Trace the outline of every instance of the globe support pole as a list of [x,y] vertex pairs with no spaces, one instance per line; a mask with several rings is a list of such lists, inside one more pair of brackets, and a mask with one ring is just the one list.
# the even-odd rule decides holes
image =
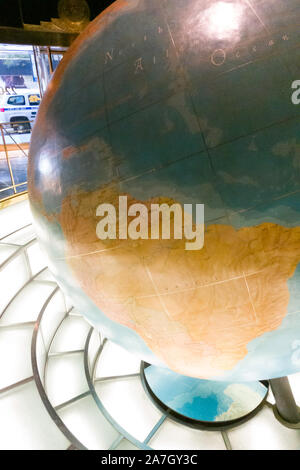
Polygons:
[[281,422],[283,419],[284,423],[282,424],[300,424],[300,410],[296,403],[294,396],[291,389],[289,381],[287,377],[282,377],[280,378],[270,379],[269,382],[275,399],[276,405],[275,415]]

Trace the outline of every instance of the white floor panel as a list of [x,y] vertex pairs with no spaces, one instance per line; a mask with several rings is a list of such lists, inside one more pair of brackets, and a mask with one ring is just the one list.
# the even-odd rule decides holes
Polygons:
[[131,435],[142,443],[156,424],[161,419],[162,415],[149,399],[143,388],[139,377],[99,382],[95,384],[96,392],[106,409],[117,423],[121,426]]
[[57,329],[67,314],[64,298],[62,293],[59,289],[53,296],[46,307],[40,326],[46,348],[47,350],[50,346]]
[[295,399],[298,406],[300,406],[300,373],[299,373],[289,376],[289,380],[293,393]]
[[91,327],[83,318],[79,317],[72,316],[68,316],[62,323],[59,329],[54,338],[51,348],[50,353],[84,349],[85,344],[87,335]]
[[98,353],[100,349],[101,345],[101,337],[100,333],[96,330],[94,329],[90,337],[88,348],[88,360],[89,372],[91,376],[93,375],[95,366],[95,362],[98,356]]
[[300,450],[300,430],[289,429],[280,424],[274,417],[273,411],[270,408],[264,407],[259,413],[250,420],[238,427],[229,431],[228,432],[228,436],[234,450]]
[[267,399],[267,403],[268,402],[273,405],[275,404],[275,399],[271,389],[271,387],[269,387]]
[[109,449],[118,436],[118,433],[99,411],[94,400],[90,395],[66,407],[59,411],[59,415],[70,431],[89,449]]
[[32,219],[28,201],[26,200],[12,205],[0,210],[0,239],[7,235],[24,226],[32,223]]
[[19,245],[24,245],[30,241],[36,238],[36,234],[32,225],[30,225],[23,228],[12,234],[7,236],[1,240],[2,242],[11,243]]
[[110,341],[107,341],[101,354],[96,368],[95,377],[108,377],[139,373],[140,367],[140,362],[139,358],[130,353],[123,348]]
[[9,302],[14,296],[25,284],[30,278],[30,274],[26,263],[24,254],[19,254],[11,261],[3,267],[0,271],[0,313],[6,307]]
[[52,449],[62,450],[67,448],[70,444],[66,438],[60,431],[50,417],[43,404],[37,391],[34,381],[32,381],[0,396],[0,449],[11,450],[25,449],[26,450],[31,449],[35,450]]
[[149,444],[153,449],[160,450],[195,450],[226,450],[226,448],[222,436],[220,432],[215,432],[196,430],[167,419],[166,420],[157,431]]
[[34,321],[36,320],[44,304],[51,293],[54,289],[54,286],[36,282],[34,281],[25,286],[15,298],[6,310],[3,316],[0,320],[0,326],[4,325]]
[[48,268],[44,270],[43,271],[35,277],[35,280],[43,281],[47,282],[51,282],[55,284],[56,286],[56,282],[53,276],[49,270]]
[[114,450],[117,451],[124,451],[137,450],[141,450],[133,444],[131,442],[124,438],[120,443]]
[[0,328],[0,389],[20,381],[32,375],[31,358],[31,342],[33,330],[32,326],[23,327],[5,328]]
[[8,245],[1,243],[0,244],[0,265],[6,261],[13,253],[17,251],[19,247],[17,246]]
[[83,353],[76,353],[78,354],[73,354],[48,358],[46,373],[46,392],[50,401],[52,406],[56,406],[69,400],[78,395],[82,394],[88,390],[88,385],[84,373]]
[[40,272],[41,270],[47,266],[47,260],[40,248],[38,242],[35,242],[34,244],[27,248],[27,253],[31,270],[33,276]]

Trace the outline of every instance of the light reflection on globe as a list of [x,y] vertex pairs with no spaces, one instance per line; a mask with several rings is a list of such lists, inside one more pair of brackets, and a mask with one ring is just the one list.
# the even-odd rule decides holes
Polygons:
[[[224,380],[244,381],[283,376],[300,370],[300,267],[300,165],[299,108],[291,102],[291,83],[300,76],[299,59],[299,30],[300,8],[298,0],[225,1],[211,0],[119,0],[96,19],[75,42],[58,68],[41,105],[32,137],[29,167],[29,186],[31,205],[39,238],[49,258],[49,265],[60,285],[87,319],[108,337],[150,363],[167,367],[186,376]],[[100,203],[116,204],[120,195],[126,195],[129,201],[150,204],[154,201],[185,204],[205,203],[205,247],[198,251],[186,251],[178,240],[100,240],[96,235],[96,209]]]

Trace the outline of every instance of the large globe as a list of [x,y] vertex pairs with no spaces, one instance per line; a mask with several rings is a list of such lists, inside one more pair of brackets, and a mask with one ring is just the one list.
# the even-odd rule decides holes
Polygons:
[[[283,376],[300,370],[300,156],[299,111],[296,80],[300,78],[299,28],[300,10],[299,0],[118,0],[91,23],[69,50],[52,79],[41,105],[32,137],[29,166],[29,193],[37,231],[42,246],[48,254],[50,268],[79,311],[106,336],[152,364],[166,367],[186,376],[227,381],[245,381]],[[117,208],[121,195],[129,204],[143,204],[149,211],[153,204],[204,205],[205,224],[204,247],[188,251],[184,239],[168,238],[98,237],[99,205],[108,204]],[[194,217],[194,228],[201,225]]]

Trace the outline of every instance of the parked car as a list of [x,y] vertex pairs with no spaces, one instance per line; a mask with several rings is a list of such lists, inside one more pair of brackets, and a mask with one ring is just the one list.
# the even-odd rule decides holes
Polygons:
[[3,93],[0,97],[0,123],[10,123],[13,130],[17,132],[30,132],[33,122],[36,117],[39,105],[41,100],[39,91],[35,90],[27,90],[29,89],[17,90],[13,89],[12,94]]

